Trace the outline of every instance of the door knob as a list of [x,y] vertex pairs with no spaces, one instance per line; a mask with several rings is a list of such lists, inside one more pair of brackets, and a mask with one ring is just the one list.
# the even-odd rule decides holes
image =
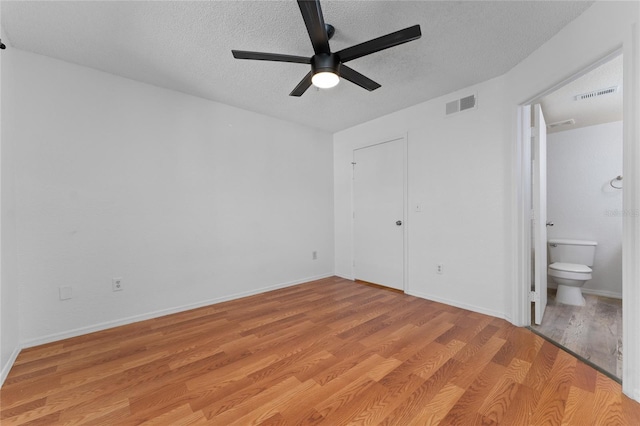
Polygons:
[[403,225],[402,224],[402,222],[403,221],[400,220],[396,221],[396,225],[399,226]]
[[554,223],[550,221],[546,223],[546,226],[552,226],[550,227],[554,226]]

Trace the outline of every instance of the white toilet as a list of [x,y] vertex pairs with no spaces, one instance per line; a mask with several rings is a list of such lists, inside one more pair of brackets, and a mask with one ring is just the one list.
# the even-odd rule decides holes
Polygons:
[[585,282],[592,278],[592,269],[589,267],[593,266],[597,242],[591,241],[564,239],[553,239],[548,241],[550,263],[548,267],[548,275],[557,285],[556,301],[562,303],[570,305],[581,306],[585,305],[585,300],[582,295],[581,288]]

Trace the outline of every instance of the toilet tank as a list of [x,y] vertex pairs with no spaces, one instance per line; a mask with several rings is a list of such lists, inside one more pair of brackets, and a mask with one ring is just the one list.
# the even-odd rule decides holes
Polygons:
[[556,263],[554,262],[581,264],[588,266],[593,266],[597,244],[597,242],[593,241],[564,239],[550,239],[548,242],[550,263]]

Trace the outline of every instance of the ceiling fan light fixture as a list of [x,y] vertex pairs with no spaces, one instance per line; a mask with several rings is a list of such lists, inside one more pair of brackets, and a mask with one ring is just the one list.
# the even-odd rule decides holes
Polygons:
[[317,87],[322,89],[326,89],[334,87],[338,84],[340,79],[336,73],[330,72],[324,71],[326,72],[319,72],[313,75],[312,80],[312,84]]
[[316,87],[324,89],[334,87],[339,83],[340,67],[340,60],[335,54],[331,53],[327,54],[316,54],[311,59],[311,66],[313,74],[310,82]]

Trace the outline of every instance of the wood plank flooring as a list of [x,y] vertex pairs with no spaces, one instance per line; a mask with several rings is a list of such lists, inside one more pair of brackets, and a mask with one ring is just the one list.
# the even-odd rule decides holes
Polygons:
[[293,425],[320,424],[445,425],[640,425],[640,405],[621,394],[620,385],[526,329],[514,327],[506,321],[398,293],[335,278],[321,280],[23,350],[0,391],[0,421],[3,425],[47,424],[132,425],[136,424]]
[[616,377],[621,378],[622,374],[622,303],[621,299],[615,299],[586,294],[584,296],[586,302],[585,306],[571,306],[555,302],[556,289],[549,289],[548,302],[541,325],[531,324],[533,329],[601,368]]

